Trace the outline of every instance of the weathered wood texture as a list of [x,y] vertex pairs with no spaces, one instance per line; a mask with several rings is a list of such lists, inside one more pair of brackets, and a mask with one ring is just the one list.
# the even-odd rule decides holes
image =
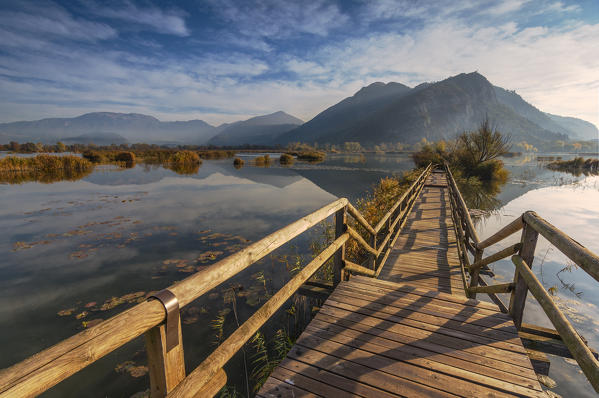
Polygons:
[[517,272],[542,308],[547,316],[554,326],[572,355],[591,384],[594,388],[596,392],[599,392],[599,363],[591,351],[565,316],[559,309],[549,294],[528,266],[523,257],[515,255],[511,258],[517,269]]
[[364,277],[354,276],[348,281],[341,282],[258,393],[259,397],[311,396],[330,397],[387,397],[408,396],[412,397],[487,396],[545,396],[538,381],[516,329],[508,316],[501,313],[495,305],[406,284],[401,284]]
[[428,176],[423,189],[416,201],[406,223],[402,229],[389,256],[377,278],[395,282],[400,282],[453,294],[464,295],[464,287],[461,275],[460,263],[455,233],[451,215],[449,195],[445,173],[433,172]]

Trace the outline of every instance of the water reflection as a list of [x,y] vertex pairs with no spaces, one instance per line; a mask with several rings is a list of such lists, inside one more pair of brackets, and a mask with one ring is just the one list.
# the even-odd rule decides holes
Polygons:
[[50,171],[40,172],[42,171],[12,172],[0,172],[0,184],[21,184],[31,182],[37,182],[47,184],[49,184],[61,181],[77,181],[91,174],[93,170],[92,168],[84,170],[71,170],[57,169]]
[[[527,210],[533,210],[593,252],[599,253],[599,177],[589,177],[561,184],[555,183],[562,181],[563,175],[558,174],[549,177],[543,169],[539,174],[547,176],[539,182],[545,187],[530,185],[524,187],[527,191],[506,203],[494,214],[478,223],[477,228],[481,239],[485,239]],[[539,236],[533,269],[545,287],[553,294],[554,301],[593,348],[599,348],[599,297],[596,293],[597,282],[585,272],[577,267],[546,240]],[[558,386],[554,391],[565,396],[596,396],[592,388],[577,366],[558,357],[553,357],[549,376],[558,382]],[[529,295],[526,306],[524,321],[543,326],[553,328],[541,308]],[[515,266],[507,258],[491,266],[496,275],[495,282],[506,282],[512,280]],[[485,250],[490,255],[519,241],[520,233]],[[505,294],[504,301],[509,302],[509,296]]]
[[[403,154],[385,156],[364,154],[365,162],[343,155],[329,155],[324,162],[314,165],[298,162],[284,168],[274,161],[270,168],[254,167],[248,162],[245,167],[236,170],[231,159],[205,161],[198,169],[171,169],[156,165],[140,164],[128,169],[111,166],[100,166],[79,180],[42,184],[0,185],[0,224],[4,232],[0,239],[0,338],[11,343],[3,346],[0,367],[6,367],[81,330],[98,319],[105,319],[144,298],[151,291],[161,289],[237,250],[249,241],[257,240],[339,197],[347,197],[354,202],[381,178],[413,168],[411,158]],[[505,159],[513,178],[505,185],[463,192],[470,207],[482,209],[497,209],[493,215],[477,224],[481,238],[486,237],[526,210],[533,209],[595,251],[599,251],[597,177],[579,178],[545,169],[532,157]],[[309,244],[313,234],[292,243],[189,306],[182,315],[187,370],[194,368],[213,348],[214,332],[207,325],[231,304],[224,301],[225,292],[242,285],[245,296],[238,296],[240,321],[247,319],[267,293],[272,293],[289,278],[291,264],[305,264],[310,258]],[[141,366],[146,365],[142,341],[138,339],[51,390],[46,396],[127,396],[147,388],[149,381]],[[597,347],[599,298],[592,296],[593,282],[578,270],[560,272],[559,277],[583,293],[580,298],[563,286],[556,274],[568,263],[539,242],[534,270],[542,273],[547,287],[557,286],[564,306],[579,309],[581,332]],[[563,372],[564,376],[551,375],[560,382],[571,376],[584,394],[586,382],[566,363],[563,367],[552,365],[552,372]],[[505,260],[494,267],[499,279],[509,280],[513,275],[513,266]],[[526,313],[527,321],[543,324],[532,303]],[[239,362],[231,361],[229,375],[243,374]],[[223,333],[229,334],[235,325],[230,318]],[[573,391],[559,390],[565,395],[574,395]]]

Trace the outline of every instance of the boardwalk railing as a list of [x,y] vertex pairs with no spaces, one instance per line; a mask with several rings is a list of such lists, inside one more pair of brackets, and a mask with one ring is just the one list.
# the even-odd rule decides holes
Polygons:
[[[599,363],[593,353],[565,316],[552,300],[550,295],[531,270],[537,241],[539,233],[561,252],[599,282],[599,257],[532,211],[527,211],[484,241],[480,241],[474,227],[467,207],[448,166],[445,165],[448,179],[452,211],[456,232],[460,257],[462,261],[462,276],[468,297],[475,298],[477,293],[487,293],[503,312],[510,313],[518,330],[522,327],[523,314],[528,291],[530,291],[554,326],[557,332],[595,390],[599,393]],[[480,275],[482,269],[492,263],[511,256],[516,267],[513,282],[491,285],[487,285]],[[484,249],[505,239],[522,229],[521,241],[487,257],[483,258]],[[498,297],[497,293],[512,293],[508,307]],[[470,263],[469,251],[474,259]],[[467,284],[467,272],[471,283]]]
[[[287,300],[332,257],[334,257],[333,284],[337,283],[348,273],[364,273],[375,276],[380,271],[402,226],[432,167],[430,164],[376,225],[372,227],[356,209],[343,197],[273,233],[265,238],[156,294],[152,299],[137,305],[95,326],[81,332],[31,357],[0,372],[0,397],[29,397],[38,395],[135,338],[144,335],[150,376],[150,392],[152,397],[206,397],[214,395],[225,385],[227,377],[222,368]],[[288,242],[333,215],[335,215],[335,240],[278,291],[195,369],[186,376],[179,310]],[[354,239],[371,254],[370,268],[345,261],[345,244],[350,239]],[[370,244],[347,223],[347,213],[370,234]],[[377,245],[378,237],[383,240]]]

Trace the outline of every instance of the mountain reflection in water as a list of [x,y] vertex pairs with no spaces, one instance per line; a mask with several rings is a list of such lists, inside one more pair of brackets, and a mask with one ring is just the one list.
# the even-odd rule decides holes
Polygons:
[[[232,159],[206,160],[196,169],[169,170],[159,165],[138,164],[128,169],[101,165],[80,180],[41,184],[25,181],[18,185],[0,184],[0,226],[4,232],[0,239],[0,339],[9,342],[0,359],[0,367],[9,366],[80,331],[91,322],[109,317],[133,305],[151,291],[161,289],[216,261],[340,197],[347,197],[353,202],[364,195],[380,178],[411,169],[413,165],[408,155],[329,155],[324,162],[317,164],[296,163],[291,166],[254,167],[248,162],[240,169],[234,169]],[[595,252],[599,252],[597,230],[599,223],[596,177],[577,177],[544,169],[532,156],[504,160],[512,175],[507,184],[481,191],[462,189],[470,207],[495,211],[477,224],[481,238],[488,236],[525,210],[533,209]],[[238,300],[240,321],[246,320],[263,298],[255,295],[259,288],[274,292],[289,279],[282,258],[295,255],[304,265],[311,257],[308,244],[320,234],[317,230],[297,239],[190,305],[182,315],[186,365],[188,370],[195,368],[213,349],[214,334],[208,325],[228,306],[223,300],[223,291],[233,284],[241,285],[250,296]],[[149,387],[142,339],[137,339],[47,392],[46,396],[129,396]],[[565,306],[570,299],[582,300],[584,312],[575,324],[594,346],[598,347],[596,323],[598,299],[591,294],[592,284],[580,270],[560,274],[560,278],[574,283],[584,293],[580,299],[562,286],[555,274],[566,264],[554,251],[545,256],[543,267],[536,262],[532,268],[538,273],[542,269],[546,288],[557,284]],[[559,381],[563,396],[587,393],[586,382],[574,367],[558,359],[559,365],[552,365],[552,377]],[[229,382],[243,389],[241,362],[237,358],[228,365]],[[506,281],[514,275],[511,263],[504,261],[494,266],[497,277]],[[540,262],[548,248],[539,242],[536,260]],[[563,390],[566,378],[575,379],[574,390]],[[266,284],[257,285],[256,274],[263,271]],[[228,322],[225,332],[230,334],[235,322]],[[526,316],[534,316],[538,311],[528,310]],[[541,320],[526,318],[542,325]]]

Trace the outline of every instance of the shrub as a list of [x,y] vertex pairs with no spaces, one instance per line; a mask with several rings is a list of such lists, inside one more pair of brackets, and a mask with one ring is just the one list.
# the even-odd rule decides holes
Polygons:
[[236,157],[233,162],[234,167],[237,168],[241,168],[245,163],[246,162],[242,159],[238,157]]
[[295,159],[294,158],[292,155],[286,153],[282,153],[279,159],[280,164],[283,164],[288,165],[293,163]]
[[136,157],[134,153],[129,151],[124,151],[116,154],[115,159],[115,161],[130,163],[134,163],[136,159]]
[[106,157],[102,154],[99,152],[89,150],[82,153],[83,158],[84,158],[88,160],[93,163],[100,163],[104,161],[106,161]]
[[202,161],[197,153],[192,151],[186,150],[182,150],[184,151],[179,151],[173,154],[170,158],[170,162],[180,164],[185,164],[196,165],[201,164]]
[[289,155],[293,155],[299,160],[311,162],[318,162],[323,161],[326,157],[326,153],[314,150],[306,150],[304,151],[292,151],[288,152]]
[[271,161],[270,157],[267,153],[266,155],[257,157],[254,160],[254,161],[256,165],[261,166],[269,165]]

